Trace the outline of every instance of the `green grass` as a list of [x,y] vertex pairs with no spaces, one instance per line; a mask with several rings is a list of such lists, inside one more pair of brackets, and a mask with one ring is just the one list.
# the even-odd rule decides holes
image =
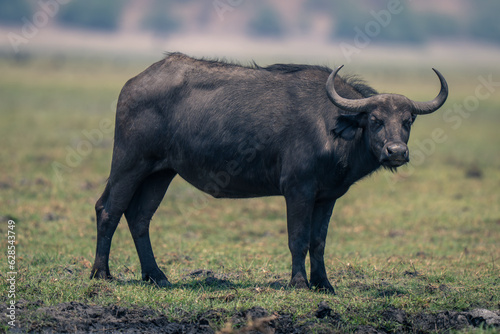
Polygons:
[[[488,75],[487,66],[475,72],[452,67],[442,71],[449,80],[452,95],[444,108],[433,115],[419,117],[412,132],[409,151],[416,152],[437,127],[443,130],[447,139],[430,150],[423,160],[401,169],[397,174],[381,171],[357,184],[338,202],[332,219],[325,257],[328,274],[337,291],[337,296],[286,288],[291,265],[287,242],[284,200],[280,198],[241,200],[215,200],[195,190],[179,178],[175,179],[152,222],[151,237],[158,263],[174,286],[169,289],[159,289],[140,281],[140,267],[133,242],[123,219],[113,239],[110,264],[112,273],[117,279],[111,282],[88,280],[95,248],[94,204],[104,187],[109,172],[113,135],[99,126],[103,120],[114,120],[114,105],[123,83],[149,64],[78,61],[67,61],[60,65],[49,59],[36,59],[21,65],[5,60],[0,60],[0,130],[2,141],[0,153],[0,233],[6,236],[8,219],[16,220],[17,256],[17,300],[42,301],[45,307],[71,301],[100,305],[141,306],[149,307],[176,321],[213,309],[225,309],[230,313],[260,305],[270,312],[293,314],[299,326],[325,300],[340,315],[346,331],[352,331],[363,324],[395,332],[401,325],[384,319],[380,314],[391,306],[411,314],[480,308],[500,309],[500,130],[500,96],[497,91],[455,129],[442,118],[444,111],[474,93],[478,75]],[[366,78],[380,90],[398,91],[398,82],[407,89],[401,92],[415,99],[427,99],[435,95],[437,87],[427,84],[433,74],[419,76],[412,82],[401,64],[401,69],[376,81],[376,74],[384,69],[366,70]],[[86,138],[84,132],[101,131],[102,138],[73,165],[55,172],[53,163],[68,166],[68,147],[76,151]],[[199,269],[212,271],[216,279],[189,275]],[[4,280],[0,286],[0,303],[7,303],[7,286]],[[310,331],[329,328],[327,323],[319,319]],[[25,323],[39,323],[44,321],[28,314]],[[481,171],[482,177],[467,177],[467,171]],[[7,272],[6,261],[2,260],[2,273]],[[221,329],[228,318],[215,325]],[[492,77],[500,78],[498,70]]]

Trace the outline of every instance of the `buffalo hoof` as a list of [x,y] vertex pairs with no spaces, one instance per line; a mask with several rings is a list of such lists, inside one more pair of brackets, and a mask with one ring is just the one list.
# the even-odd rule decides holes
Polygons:
[[158,269],[153,272],[147,273],[143,272],[142,275],[142,280],[145,281],[149,281],[159,288],[162,288],[171,286],[171,284],[168,280],[164,273],[160,270]]
[[335,291],[331,284],[326,280],[325,281],[318,283],[314,283],[316,284],[311,283],[311,286],[315,288],[316,291],[334,295],[336,295]]
[[109,270],[101,269],[97,269],[93,268],[91,272],[90,279],[99,279],[112,280],[113,278],[110,273]]
[[293,287],[297,289],[308,289],[310,288],[308,282],[306,278],[305,278],[301,275],[295,275],[291,280],[289,284],[290,287]]
[[166,279],[157,281],[152,279],[149,280],[153,283],[153,284],[159,288],[164,288],[172,286],[172,284]]

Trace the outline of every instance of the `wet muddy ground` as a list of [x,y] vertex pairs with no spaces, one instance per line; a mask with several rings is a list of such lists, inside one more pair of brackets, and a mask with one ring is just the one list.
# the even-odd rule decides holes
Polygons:
[[[325,301],[314,307],[308,315],[302,318],[297,318],[290,314],[271,313],[260,307],[255,307],[230,314],[228,310],[216,309],[199,314],[185,314],[179,319],[171,319],[151,309],[145,308],[125,308],[118,306],[106,307],[73,302],[47,307],[41,301],[33,302],[19,301],[18,306],[18,315],[21,320],[20,325],[10,332],[63,333],[86,333],[90,332],[111,333],[117,332],[126,333],[168,333],[172,334],[195,333],[273,333],[327,333],[338,332],[373,333],[384,333],[388,329],[363,326],[355,328],[344,322],[343,315],[336,313]],[[462,329],[469,327],[492,327],[500,329],[500,311],[492,311],[477,309],[466,312],[445,311],[433,314],[424,314],[408,315],[403,310],[389,308],[380,314],[382,320],[395,323],[399,332],[417,332],[421,333]],[[1,305],[3,310],[6,305]]]

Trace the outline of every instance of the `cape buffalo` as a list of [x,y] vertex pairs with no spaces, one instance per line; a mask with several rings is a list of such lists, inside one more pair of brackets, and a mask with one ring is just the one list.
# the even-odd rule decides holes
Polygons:
[[[247,67],[220,61],[195,59],[179,53],[172,53],[127,82],[121,92],[118,100],[111,171],[105,190],[96,204],[97,234],[96,256],[90,278],[111,278],[108,262],[112,238],[121,216],[125,214],[140,260],[143,280],[150,280],[159,286],[169,286],[169,280],[156,264],[149,236],[149,224],[171,181],[177,174],[197,188],[215,197],[243,198],[280,195],[285,197],[289,248],[292,256],[291,286],[302,288],[312,287],[334,293],[334,289],[328,280],[324,262],[325,239],[335,201],[345,193],[353,183],[381,167],[395,169],[409,161],[408,142],[411,127],[417,115],[431,114],[443,105],[448,95],[447,83],[442,75],[435,69],[442,88],[434,100],[426,102],[416,102],[398,94],[380,94],[360,80],[336,75],[341,67],[335,70],[320,66],[277,64],[266,67],[253,66]],[[306,277],[305,259],[308,252],[310,257],[310,282]]]

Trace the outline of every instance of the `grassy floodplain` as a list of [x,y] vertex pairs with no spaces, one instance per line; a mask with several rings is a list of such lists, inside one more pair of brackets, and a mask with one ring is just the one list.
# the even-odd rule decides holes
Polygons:
[[[475,98],[482,79],[500,81],[500,70],[486,64],[473,69],[451,65],[440,70],[448,80],[451,94],[445,106],[433,115],[419,117],[414,125],[409,146],[413,162],[395,174],[383,170],[358,183],[338,202],[331,222],[325,257],[328,274],[338,293],[334,296],[286,288],[292,264],[287,243],[284,199],[266,198],[246,200],[215,200],[195,190],[179,177],[175,179],[152,222],[151,237],[158,263],[174,285],[170,289],[159,289],[140,281],[140,266],[126,222],[122,219],[113,240],[110,265],[115,281],[105,282],[88,279],[95,249],[94,203],[102,192],[109,172],[113,138],[114,108],[119,91],[126,81],[149,65],[149,61],[135,62],[125,59],[83,59],[52,56],[22,60],[0,59],[0,78],[0,235],[7,236],[8,219],[16,221],[16,297],[19,307],[19,320],[25,331],[54,326],[55,319],[35,310],[72,302],[108,307],[114,306],[151,309],[173,322],[194,322],[212,309],[219,313],[208,321],[212,329],[219,330],[239,312],[258,306],[277,316],[289,314],[294,325],[310,332],[351,331],[368,326],[384,331],[419,330],[413,322],[417,315],[482,308],[497,311],[500,306],[500,87],[480,88],[481,98]],[[393,64],[356,69],[352,64],[345,71],[363,75],[372,86],[382,91],[398,92],[417,100],[433,99],[438,90],[438,80],[429,68]],[[321,318],[313,316],[323,300],[330,306],[332,316]],[[3,278],[0,287],[0,304],[8,304],[8,285]],[[405,313],[404,322],[387,315],[387,310],[399,310]],[[461,113],[453,110],[455,103],[469,106]],[[8,272],[6,260],[1,261],[2,274]],[[2,253],[6,253],[8,239],[4,238]]]

